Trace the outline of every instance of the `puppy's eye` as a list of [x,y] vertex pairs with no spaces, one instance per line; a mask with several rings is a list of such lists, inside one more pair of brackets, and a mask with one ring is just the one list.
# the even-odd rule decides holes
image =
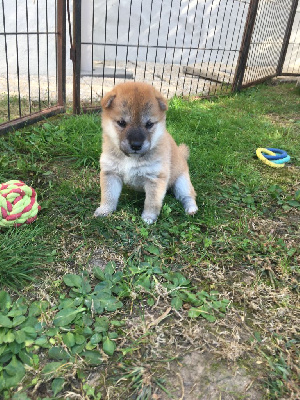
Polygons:
[[122,128],[125,128],[126,126],[126,121],[124,120],[120,120],[116,121],[118,125]]
[[154,125],[154,123],[150,121],[146,121],[148,122],[145,124],[146,129],[151,129]]

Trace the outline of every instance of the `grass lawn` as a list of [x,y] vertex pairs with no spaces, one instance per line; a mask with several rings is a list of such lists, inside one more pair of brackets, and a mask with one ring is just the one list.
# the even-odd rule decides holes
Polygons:
[[[208,100],[171,99],[166,125],[178,144],[184,142],[190,146],[190,174],[196,191],[199,211],[195,217],[185,215],[181,206],[170,194],[166,196],[161,216],[154,225],[148,226],[141,220],[144,196],[129,189],[123,189],[117,212],[106,219],[94,219],[93,213],[99,203],[99,157],[101,149],[100,115],[63,116],[56,117],[0,138],[0,183],[16,178],[35,188],[42,209],[33,225],[0,230],[0,395],[5,399],[23,400],[30,399],[191,399],[299,399],[299,357],[300,173],[300,95],[293,84],[276,85],[263,85],[246,90],[239,94]],[[282,170],[268,167],[254,156],[257,147],[284,148],[292,158]]]

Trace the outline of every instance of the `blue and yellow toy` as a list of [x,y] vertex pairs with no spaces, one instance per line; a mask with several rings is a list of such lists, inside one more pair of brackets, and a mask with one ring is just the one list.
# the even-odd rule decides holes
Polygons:
[[267,165],[272,167],[275,168],[283,168],[285,165],[285,163],[290,161],[290,157],[287,153],[286,151],[280,149],[274,148],[259,148],[256,150],[256,154],[259,159]]

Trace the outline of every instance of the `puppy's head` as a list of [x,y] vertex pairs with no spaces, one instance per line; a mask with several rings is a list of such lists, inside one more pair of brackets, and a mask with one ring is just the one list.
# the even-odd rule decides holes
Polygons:
[[155,146],[165,130],[165,124],[167,105],[166,101],[159,92],[150,85],[143,83],[129,82],[117,85],[113,90],[105,95],[101,102],[102,110],[102,119],[103,133],[108,136],[114,144],[124,153],[129,156],[135,154],[142,156]]

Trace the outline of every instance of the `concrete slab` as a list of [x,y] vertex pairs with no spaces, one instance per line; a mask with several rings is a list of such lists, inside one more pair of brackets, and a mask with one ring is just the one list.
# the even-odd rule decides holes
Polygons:
[[183,73],[188,75],[197,76],[198,76],[204,79],[210,80],[214,82],[225,83],[231,83],[233,79],[233,75],[227,73],[220,70],[214,69],[213,64],[210,66],[204,66],[200,68],[187,66],[183,67]]
[[278,76],[274,78],[272,78],[272,82],[277,83],[296,83],[296,86],[300,86],[300,75],[298,76]]
[[94,67],[93,72],[87,71],[81,71],[81,76],[88,76],[110,78],[132,79],[133,79],[133,74],[134,73],[127,71],[127,69],[120,69],[112,67],[109,67],[101,65],[102,66],[98,66]]

